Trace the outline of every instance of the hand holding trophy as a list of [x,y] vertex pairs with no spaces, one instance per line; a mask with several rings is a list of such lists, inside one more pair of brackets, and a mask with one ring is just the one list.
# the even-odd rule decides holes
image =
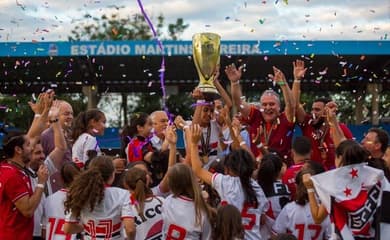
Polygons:
[[215,75],[214,76],[217,65],[220,63],[220,36],[214,33],[198,33],[193,36],[193,57],[194,61],[199,77],[200,82],[198,86],[204,97],[206,101],[212,101],[220,97],[219,93],[213,83]]

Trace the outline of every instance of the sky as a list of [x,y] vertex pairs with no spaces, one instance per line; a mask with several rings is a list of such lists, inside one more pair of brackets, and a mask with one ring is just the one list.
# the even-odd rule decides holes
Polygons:
[[[155,25],[155,17],[163,13],[167,23],[174,23],[177,18],[183,18],[189,27],[180,38],[184,40],[191,40],[193,34],[200,32],[214,32],[221,35],[222,40],[386,40],[390,38],[390,0],[248,0],[143,0],[142,4]],[[136,0],[0,0],[0,42],[27,41],[67,41],[71,31],[74,27],[84,21],[82,16],[87,13],[94,17],[98,17],[104,14],[118,12],[116,7],[125,6],[119,10],[119,14],[123,17],[131,16],[141,12]]]

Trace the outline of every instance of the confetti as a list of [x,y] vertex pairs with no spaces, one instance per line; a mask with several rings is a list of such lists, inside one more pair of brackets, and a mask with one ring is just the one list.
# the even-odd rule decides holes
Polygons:
[[264,24],[264,23],[266,19],[264,18],[265,19],[260,19],[258,20],[260,24]]

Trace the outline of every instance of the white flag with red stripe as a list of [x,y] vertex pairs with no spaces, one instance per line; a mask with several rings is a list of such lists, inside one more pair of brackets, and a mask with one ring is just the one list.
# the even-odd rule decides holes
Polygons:
[[322,203],[330,214],[337,234],[343,239],[353,240],[355,236],[365,238],[375,236],[375,232],[373,228],[375,224],[374,218],[381,201],[384,177],[383,171],[370,167],[366,163],[349,165],[320,174],[311,177],[318,195]]

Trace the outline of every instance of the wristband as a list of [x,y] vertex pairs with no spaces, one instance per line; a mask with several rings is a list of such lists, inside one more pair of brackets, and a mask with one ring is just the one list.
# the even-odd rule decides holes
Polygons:
[[245,141],[241,141],[240,144],[240,146],[242,146],[246,144],[246,142]]
[[57,117],[56,119],[50,120],[49,119],[49,123],[54,123],[59,121],[59,119]]
[[286,85],[286,82],[282,81],[276,83],[280,86],[282,86]]
[[315,189],[313,188],[308,188],[307,191],[309,193],[314,193],[315,191]]
[[300,80],[294,80],[294,83],[300,83],[302,81]]
[[239,80],[233,82],[231,82],[231,85],[235,86],[233,85],[239,85]]
[[38,118],[41,117],[41,114],[36,114],[35,113],[34,118]]
[[40,183],[36,184],[36,188],[39,188],[44,189],[45,188],[44,184],[38,184]]
[[198,104],[201,103],[205,103],[205,100],[203,99],[199,99],[195,102]]

